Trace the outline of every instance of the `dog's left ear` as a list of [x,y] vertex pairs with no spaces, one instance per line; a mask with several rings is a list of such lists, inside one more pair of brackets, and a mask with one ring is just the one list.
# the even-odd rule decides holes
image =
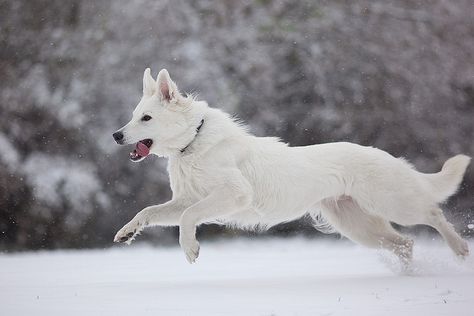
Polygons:
[[172,103],[176,102],[179,96],[179,92],[177,87],[175,83],[172,81],[168,72],[166,69],[162,69],[159,73],[157,79],[157,89],[158,93],[162,100]]
[[154,93],[155,89],[155,85],[156,85],[155,81],[151,75],[151,71],[150,68],[146,68],[148,69],[145,69],[143,77],[143,94],[147,96],[151,96]]

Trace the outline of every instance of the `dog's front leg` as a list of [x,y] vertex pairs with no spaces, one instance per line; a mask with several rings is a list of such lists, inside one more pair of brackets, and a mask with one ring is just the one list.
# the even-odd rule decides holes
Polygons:
[[145,227],[158,225],[167,226],[175,226],[179,224],[179,220],[184,210],[193,203],[183,199],[173,199],[163,204],[146,207],[141,211],[128,223],[115,234],[114,242],[123,242],[130,244],[134,239]]
[[221,218],[249,207],[251,200],[251,195],[249,190],[240,190],[230,186],[224,186],[211,192],[207,197],[186,209],[182,215],[180,221],[180,232],[179,241],[181,246],[185,253],[187,259],[190,263],[194,263],[199,254],[199,244],[195,236],[196,230],[196,226],[204,222]]

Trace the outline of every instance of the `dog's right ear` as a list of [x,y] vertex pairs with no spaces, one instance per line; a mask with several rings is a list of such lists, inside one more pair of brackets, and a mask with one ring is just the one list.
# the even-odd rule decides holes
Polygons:
[[150,96],[154,94],[156,83],[152,76],[151,77],[151,72],[150,68],[146,68],[148,69],[145,69],[143,77],[143,95]]
[[170,103],[176,103],[179,97],[179,91],[176,84],[172,80],[167,70],[163,68],[159,73],[156,81],[157,85],[157,91],[162,100],[166,101]]

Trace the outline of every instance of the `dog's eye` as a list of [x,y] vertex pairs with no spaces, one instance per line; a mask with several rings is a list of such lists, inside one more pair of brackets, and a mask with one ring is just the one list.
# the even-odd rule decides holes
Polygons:
[[141,119],[143,121],[148,121],[152,119],[152,117],[148,115],[144,115]]

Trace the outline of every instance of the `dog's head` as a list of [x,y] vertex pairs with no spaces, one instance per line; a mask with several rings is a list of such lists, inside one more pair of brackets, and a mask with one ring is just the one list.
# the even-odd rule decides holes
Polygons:
[[130,154],[130,159],[136,162],[142,160],[151,153],[156,154],[161,156],[170,154],[169,152],[182,147],[192,140],[195,132],[194,121],[191,111],[193,101],[192,97],[186,97],[181,95],[176,85],[171,79],[167,69],[162,69],[159,73],[156,81],[152,78],[149,67],[144,71],[143,82],[143,96],[133,112],[132,119],[123,127],[113,134],[115,140],[119,145],[130,144],[135,144],[135,148]]

